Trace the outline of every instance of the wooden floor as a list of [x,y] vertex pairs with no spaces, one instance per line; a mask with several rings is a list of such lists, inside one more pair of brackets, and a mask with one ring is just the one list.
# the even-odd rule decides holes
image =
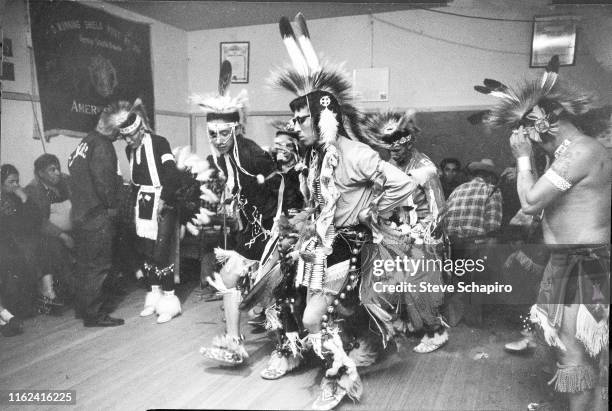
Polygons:
[[[47,409],[112,410],[142,410],[154,408],[243,409],[309,409],[322,374],[315,368],[304,368],[277,381],[265,381],[259,377],[272,346],[264,334],[247,335],[247,348],[251,355],[249,363],[238,369],[228,369],[206,361],[198,352],[201,345],[209,343],[212,337],[223,330],[220,302],[205,302],[195,290],[184,298],[183,315],[164,325],[156,325],[154,317],[142,318],[138,317],[145,290],[135,289],[123,300],[114,315],[125,318],[126,325],[114,328],[84,328],[70,310],[61,317],[38,316],[25,322],[26,333],[12,338],[0,337],[0,389],[63,389],[76,390],[76,406],[68,407],[46,406]],[[546,375],[540,370],[544,363],[540,350],[529,356],[513,356],[503,352],[503,344],[519,335],[517,330],[507,325],[486,325],[481,328],[469,328],[462,325],[450,330],[450,341],[444,348],[432,354],[418,355],[409,350],[404,354],[393,353],[378,364],[361,372],[365,393],[360,403],[344,402],[337,408],[341,410],[525,410],[528,403],[547,399]],[[24,409],[46,409],[40,405]]]

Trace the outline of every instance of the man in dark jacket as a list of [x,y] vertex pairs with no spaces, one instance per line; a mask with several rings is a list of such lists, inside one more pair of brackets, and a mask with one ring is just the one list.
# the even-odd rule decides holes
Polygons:
[[89,133],[79,144],[70,156],[68,164],[71,176],[72,207],[72,216],[74,232],[77,282],[76,303],[76,314],[82,318],[86,327],[98,327],[122,325],[125,321],[109,316],[105,309],[109,296],[103,292],[103,284],[112,267],[112,244],[114,233],[113,218],[116,214],[117,197],[121,183],[117,158],[113,143],[116,139],[117,131],[111,109],[106,109],[101,115],[95,130]]

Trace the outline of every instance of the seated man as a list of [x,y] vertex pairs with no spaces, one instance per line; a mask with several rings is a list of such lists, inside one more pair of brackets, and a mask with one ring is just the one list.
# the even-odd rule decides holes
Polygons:
[[74,246],[74,241],[71,234],[72,226],[70,217],[71,207],[70,193],[68,183],[69,176],[62,173],[58,158],[52,154],[43,154],[35,160],[34,167],[35,178],[26,186],[25,190],[34,205],[36,205],[42,217],[41,233],[41,248],[40,261],[43,274],[41,282],[39,302],[41,312],[48,313],[58,310],[63,305],[57,296],[54,287],[54,281],[61,280],[64,287],[72,293],[73,289],[72,268],[72,259],[70,252]]

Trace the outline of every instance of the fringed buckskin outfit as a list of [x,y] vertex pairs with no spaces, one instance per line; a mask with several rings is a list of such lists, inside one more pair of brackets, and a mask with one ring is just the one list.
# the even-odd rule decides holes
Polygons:
[[[386,215],[403,203],[416,188],[414,180],[400,170],[381,159],[377,152],[361,141],[365,141],[360,120],[362,115],[349,102],[351,84],[340,67],[320,62],[312,46],[304,17],[300,14],[295,18],[300,33],[296,36],[288,19],[283,17],[280,22],[280,32],[294,66],[274,72],[271,82],[298,95],[289,105],[294,113],[308,113],[293,119],[294,129],[300,134],[307,118],[318,139],[304,155],[308,169],[307,177],[302,176],[301,186],[306,200],[306,209],[297,223],[300,233],[297,247],[300,251],[295,284],[307,288],[306,304],[302,318],[306,336],[297,348],[312,348],[315,354],[326,361],[326,372],[321,384],[321,392],[313,405],[313,409],[332,409],[346,396],[357,401],[360,397],[363,389],[356,366],[372,364],[376,356],[372,349],[387,339],[391,330],[383,330],[383,336],[370,341],[361,338],[368,333],[370,319],[386,319],[389,315],[379,305],[363,306],[360,301],[360,280],[369,274],[361,272],[360,254],[365,243],[373,240],[379,242],[385,237],[378,224],[378,215]],[[296,361],[292,361],[282,369],[281,375],[295,366]],[[274,367],[277,353],[273,353],[269,367]],[[284,305],[292,309],[296,306],[285,300]]]

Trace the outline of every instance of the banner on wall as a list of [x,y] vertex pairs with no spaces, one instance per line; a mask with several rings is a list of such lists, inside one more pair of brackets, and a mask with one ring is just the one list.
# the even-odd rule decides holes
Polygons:
[[120,99],[131,101],[141,96],[152,123],[154,120],[154,100],[150,48],[150,25],[123,19],[109,13],[74,2],[38,2],[30,1],[30,14],[32,38],[45,138],[60,135],[83,137],[94,128],[98,117],[105,106]]

